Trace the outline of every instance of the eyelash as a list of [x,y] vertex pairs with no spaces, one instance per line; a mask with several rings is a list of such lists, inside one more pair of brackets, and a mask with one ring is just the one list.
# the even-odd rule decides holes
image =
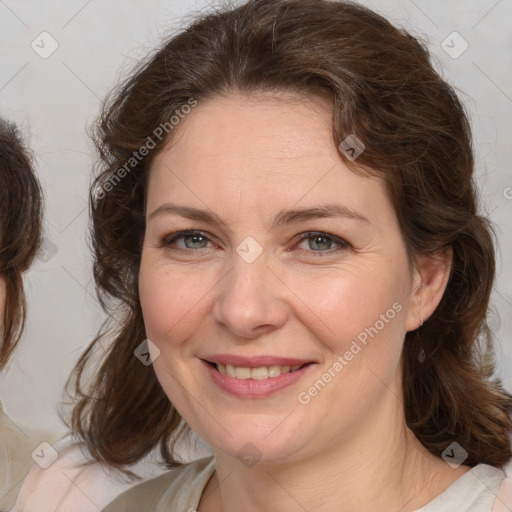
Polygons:
[[[323,251],[315,251],[311,249],[299,249],[300,251],[304,251],[309,253],[315,257],[323,257],[327,255],[331,255],[338,252],[353,248],[350,244],[344,240],[328,233],[317,231],[312,231],[299,234],[299,243],[305,240],[316,238],[324,238],[333,242],[333,244],[337,244],[338,248],[334,250],[330,249]],[[182,230],[166,235],[162,240],[160,246],[187,253],[197,252],[201,249],[205,249],[207,248],[194,249],[177,247],[171,248],[170,246],[178,240],[191,236],[199,236],[204,238],[207,242],[211,242],[209,236],[204,232],[196,230]]]

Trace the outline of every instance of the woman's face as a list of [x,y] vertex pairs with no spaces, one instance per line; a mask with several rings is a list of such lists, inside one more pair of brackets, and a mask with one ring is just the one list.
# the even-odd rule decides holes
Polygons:
[[318,98],[306,103],[294,98],[243,98],[234,95],[202,102],[177,126],[174,141],[154,161],[147,192],[147,222],[140,272],[140,296],[148,338],[156,345],[154,367],[162,387],[187,423],[215,449],[236,456],[252,455],[269,461],[317,454],[369,428],[385,428],[381,421],[396,422],[400,391],[400,356],[405,333],[418,325],[411,292],[416,283],[416,271],[411,272],[395,214],[380,180],[356,175],[343,162],[331,138],[331,110]]

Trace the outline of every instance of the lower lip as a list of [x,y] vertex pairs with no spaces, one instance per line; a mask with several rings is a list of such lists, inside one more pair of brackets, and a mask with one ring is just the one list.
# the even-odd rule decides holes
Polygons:
[[206,368],[213,382],[221,389],[235,396],[247,398],[264,398],[270,396],[287,387],[295,383],[305,375],[313,364],[308,364],[293,372],[282,374],[278,377],[268,378],[263,380],[249,379],[237,379],[221,373],[207,362],[202,361]]

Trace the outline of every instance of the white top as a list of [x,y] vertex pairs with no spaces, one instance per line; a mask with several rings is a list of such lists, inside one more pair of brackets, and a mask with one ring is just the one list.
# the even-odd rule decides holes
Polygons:
[[[476,466],[466,473],[452,484],[443,492],[427,504],[415,512],[447,512],[451,511],[464,512],[492,512],[502,483],[505,479],[505,474],[500,470],[494,467],[483,464]],[[512,504],[512,497],[509,492],[508,501]]]
[[[20,490],[15,504],[12,509],[5,509],[0,507],[0,512],[8,510],[12,512],[98,512],[122,492],[141,481],[129,477],[115,469],[93,461],[84,443],[77,443],[68,435],[47,449],[47,464],[40,466],[34,463]],[[139,465],[128,468],[141,478],[152,478],[166,470],[159,466],[147,464],[143,461]]]
[[[215,470],[214,458],[206,458],[182,466],[175,470],[138,485],[123,493],[105,508],[103,512],[167,512],[196,510],[205,487]],[[501,470],[481,463],[466,473],[430,502],[415,512],[510,512],[512,508],[512,479],[508,479]]]
[[10,510],[14,503],[20,487],[31,466],[34,462],[33,453],[36,458],[40,454],[42,442],[50,443],[56,440],[57,435],[39,430],[11,419],[4,413],[0,400],[0,511]]
[[[119,511],[186,512],[192,507],[197,508],[202,493],[215,468],[213,457],[203,458],[212,452],[200,443],[193,449],[185,446],[181,448],[180,459],[194,461],[170,472],[148,460],[129,468],[144,479],[153,479],[137,486],[140,481],[127,479],[117,471],[97,463],[93,463],[83,443],[74,443],[70,436],[52,445],[58,456],[46,469],[34,464],[24,483],[12,512],[99,512],[111,502],[105,512]],[[482,465],[474,468],[453,484],[450,488],[417,512],[438,512],[449,510],[478,512],[482,510],[491,511],[489,503],[495,500],[493,512],[512,512],[512,479],[503,480],[497,500],[494,493],[503,475],[500,470]],[[134,494],[126,493],[117,502],[111,500],[134,485]],[[12,510],[2,502],[0,508],[2,512]],[[13,502],[16,494],[11,493]]]

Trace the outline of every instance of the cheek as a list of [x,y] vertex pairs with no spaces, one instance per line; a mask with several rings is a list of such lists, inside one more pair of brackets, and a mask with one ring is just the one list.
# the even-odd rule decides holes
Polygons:
[[[405,330],[405,303],[407,296],[407,274],[392,266],[387,266],[386,272],[368,271],[369,266],[359,272],[354,269],[336,279],[326,277],[316,281],[316,287],[303,281],[303,293],[309,289],[308,303],[310,308],[302,307],[302,323],[308,325],[315,338],[322,343],[325,352],[324,371],[331,369],[331,375],[324,375],[327,380],[332,378],[335,383],[324,395],[324,399],[337,401],[342,410],[349,409],[353,411],[372,407],[386,389],[394,389],[398,373]],[[362,395],[368,398],[363,407]],[[343,393],[343,401],[338,397]]]
[[[301,404],[310,400],[321,415],[326,403],[334,404],[330,413],[342,417],[350,410],[352,415],[363,414],[375,407],[381,398],[396,386],[405,330],[405,301],[407,297],[407,277],[402,273],[389,269],[388,273],[372,273],[365,276],[355,272],[338,280],[328,279],[316,282],[318,286],[309,289],[308,304],[315,305],[314,309],[301,307],[301,323],[308,325],[314,336],[323,346],[326,355],[321,374],[310,381],[298,398]],[[324,382],[332,383],[327,385],[320,398],[316,399],[318,378]]]
[[212,286],[202,274],[167,269],[157,265],[152,265],[145,263],[143,258],[139,278],[139,291],[147,337],[158,345],[176,339],[183,339],[189,329],[193,333],[194,324],[207,300],[208,292]]
[[299,300],[296,303],[296,312],[304,324],[314,330],[317,338],[323,340],[334,351],[344,351],[351,342],[359,336],[363,340],[369,329],[374,336],[376,329],[387,333],[403,331],[405,301],[407,292],[407,280],[405,275],[393,268],[387,267],[386,272],[372,271],[367,268],[361,269],[350,268],[350,271],[335,269],[330,272],[318,275],[313,279],[307,276],[289,278],[294,283],[293,291]]

